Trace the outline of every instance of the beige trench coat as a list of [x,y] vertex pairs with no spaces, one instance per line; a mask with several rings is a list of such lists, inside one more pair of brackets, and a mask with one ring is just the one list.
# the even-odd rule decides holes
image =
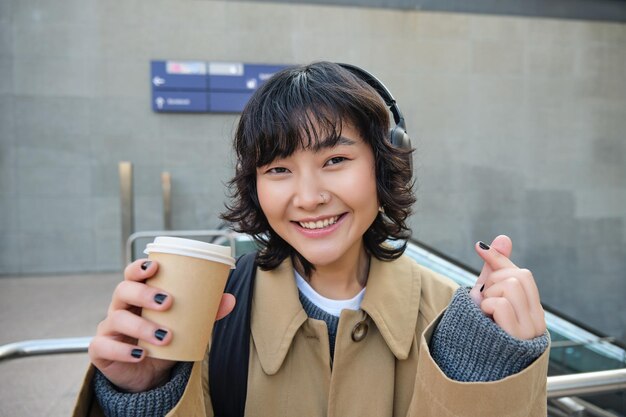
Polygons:
[[[548,351],[522,372],[496,382],[466,383],[451,380],[443,374],[429,354],[428,343],[441,311],[447,306],[457,285],[403,256],[394,262],[383,262],[373,259],[361,311],[343,310],[339,321],[333,365],[331,373],[328,333],[324,322],[308,318],[300,303],[291,263],[287,261],[273,271],[258,271],[252,308],[251,342],[246,417],[277,416],[379,417],[404,416],[498,416],[546,416],[546,383]],[[181,400],[166,416],[177,417],[213,416],[208,387],[208,366],[207,360],[194,364],[189,382]],[[88,372],[73,415],[79,417],[103,415],[89,385],[94,371],[92,366]],[[361,341],[355,342],[352,337],[353,328],[364,319],[369,330]]]

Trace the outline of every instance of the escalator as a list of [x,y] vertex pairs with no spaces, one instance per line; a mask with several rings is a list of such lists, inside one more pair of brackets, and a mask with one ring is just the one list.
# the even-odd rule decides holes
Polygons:
[[[552,376],[620,369],[626,368],[626,350],[624,346],[576,321],[543,304],[547,325],[552,341],[548,374]],[[473,286],[479,272],[442,254],[426,245],[415,240],[411,240],[405,253],[422,265],[450,278],[462,286]],[[592,406],[587,406],[583,413],[573,415],[593,415],[591,409],[594,405],[612,414],[604,414],[609,415],[626,416],[626,398],[624,390],[620,391],[606,394],[588,395],[576,404],[587,402]]]

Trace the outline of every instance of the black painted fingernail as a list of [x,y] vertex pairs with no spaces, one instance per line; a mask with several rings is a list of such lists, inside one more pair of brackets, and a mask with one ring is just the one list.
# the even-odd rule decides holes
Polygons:
[[159,329],[155,331],[155,337],[160,341],[162,341],[164,339],[168,332],[167,331],[162,329]]
[[131,352],[131,356],[138,359],[139,358],[142,356],[143,350],[141,349],[133,349]]
[[490,246],[481,241],[479,243],[480,248],[484,250],[489,250],[490,248]]
[[145,271],[146,270],[148,269],[152,262],[151,261],[147,261],[145,262],[141,265],[141,269]]
[[483,292],[485,285],[483,284],[480,289],[480,292]]
[[154,296],[154,301],[158,304],[162,304],[165,300],[167,297],[167,295],[165,294],[159,293]]

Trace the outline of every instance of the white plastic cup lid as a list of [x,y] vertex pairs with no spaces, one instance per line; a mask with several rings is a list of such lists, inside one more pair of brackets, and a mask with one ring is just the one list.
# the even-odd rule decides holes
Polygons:
[[173,237],[161,236],[155,238],[154,242],[148,244],[143,252],[148,255],[153,252],[179,255],[193,257],[226,264],[235,269],[235,260],[231,255],[231,248],[226,246],[217,245],[195,240]]

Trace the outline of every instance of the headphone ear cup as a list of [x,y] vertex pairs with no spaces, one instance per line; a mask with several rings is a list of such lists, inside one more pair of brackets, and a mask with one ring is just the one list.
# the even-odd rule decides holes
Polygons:
[[[390,141],[393,146],[399,149],[410,151],[412,147],[410,138],[406,132],[401,126],[396,126],[390,130]],[[406,156],[409,167],[412,174],[413,168],[412,154],[410,153],[406,155]]]
[[390,130],[390,143],[395,147],[405,150],[411,149],[411,142],[409,136],[403,128],[399,126],[396,126]]

